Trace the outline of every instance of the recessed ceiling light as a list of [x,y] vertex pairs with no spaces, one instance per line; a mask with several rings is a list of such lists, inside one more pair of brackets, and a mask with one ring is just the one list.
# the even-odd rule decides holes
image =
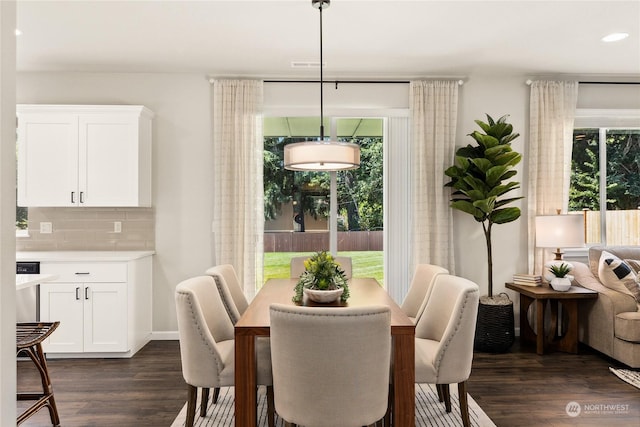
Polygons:
[[628,37],[630,35],[627,33],[612,33],[600,39],[604,42],[614,42],[622,40]]
[[22,35],[22,31],[16,28],[15,31],[15,35],[18,36]]

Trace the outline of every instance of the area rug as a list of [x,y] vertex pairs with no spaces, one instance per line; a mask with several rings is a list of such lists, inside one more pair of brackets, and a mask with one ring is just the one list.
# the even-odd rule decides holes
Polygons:
[[[452,410],[449,414],[445,412],[444,404],[438,401],[435,386],[428,384],[416,384],[416,426],[441,426],[452,427],[463,426],[459,410],[459,404],[456,386],[451,386],[451,398]],[[194,427],[234,427],[234,389],[230,387],[221,388],[218,401],[215,405],[209,404],[206,418],[199,416],[200,406],[198,402]],[[495,427],[495,425],[472,398],[468,396],[469,413],[472,427]],[[260,387],[258,394],[258,426],[263,427],[267,426],[266,396],[264,387]],[[184,426],[186,415],[186,403],[171,426],[172,427],[180,427]],[[276,415],[276,426],[283,426],[283,421]]]
[[640,371],[635,371],[627,369],[619,369],[608,367],[611,372],[622,380],[640,389]]

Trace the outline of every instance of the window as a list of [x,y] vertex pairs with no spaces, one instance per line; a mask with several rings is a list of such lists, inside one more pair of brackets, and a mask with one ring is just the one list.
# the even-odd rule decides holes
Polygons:
[[585,217],[585,235],[587,244],[626,245],[640,245],[640,119],[635,120],[636,126],[623,125],[614,126],[612,122],[615,112],[588,117],[577,117],[573,137],[573,144],[569,206],[569,211],[582,212]]
[[[283,166],[283,153],[285,144],[318,139],[319,125],[317,117],[265,117],[264,122],[264,147],[265,279],[276,277],[289,277],[289,259],[294,256],[307,255],[319,250],[329,250],[330,173],[324,172],[297,172],[285,170]],[[355,143],[361,146],[361,168],[337,173],[338,233],[338,255],[351,257],[355,276],[376,277],[381,283],[383,279],[382,239],[383,224],[383,118],[333,118],[338,141]],[[330,128],[325,122],[325,129]]]

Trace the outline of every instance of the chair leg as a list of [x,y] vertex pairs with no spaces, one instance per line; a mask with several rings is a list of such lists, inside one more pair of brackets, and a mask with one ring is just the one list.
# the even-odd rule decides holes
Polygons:
[[449,384],[440,384],[443,400],[445,404],[445,409],[447,413],[451,412],[451,408],[450,389]]
[[468,407],[468,399],[467,394],[466,381],[458,383],[458,388],[460,407],[461,415],[464,427],[469,427],[470,423]]
[[284,427],[297,427],[296,424],[291,423],[286,421],[284,421]]
[[275,427],[275,416],[274,397],[273,386],[266,386],[267,396],[267,407],[268,427]]
[[442,384],[436,384],[436,388],[439,402],[443,402],[444,398],[443,399]]
[[213,396],[212,401],[214,404],[217,403],[219,396],[220,391],[220,387],[215,387]]
[[209,397],[209,388],[205,387],[202,388],[201,399],[200,414],[201,418],[206,416]]
[[187,412],[185,424],[185,427],[193,427],[195,417],[195,413],[197,396],[197,387],[188,384],[188,395]]

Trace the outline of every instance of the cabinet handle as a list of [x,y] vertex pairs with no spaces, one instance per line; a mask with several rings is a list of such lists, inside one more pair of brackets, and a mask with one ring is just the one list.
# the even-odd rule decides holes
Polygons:
[[86,287],[85,290],[85,300],[88,300],[89,298],[89,287]]
[[91,273],[89,272],[76,272],[75,275],[88,275]]
[[71,193],[71,203],[74,204],[75,204],[75,193],[73,190]]
[[81,191],[79,194],[79,201],[80,203],[84,203],[84,192]]
[[79,294],[80,288],[78,287],[76,287],[76,300],[80,300],[80,298]]

